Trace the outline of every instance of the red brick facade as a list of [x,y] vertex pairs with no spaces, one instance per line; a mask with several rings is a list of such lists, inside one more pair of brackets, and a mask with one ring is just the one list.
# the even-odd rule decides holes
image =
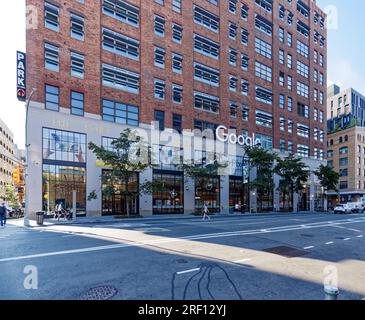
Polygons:
[[[326,30],[313,22],[314,11],[325,17],[325,15],[316,5],[316,1],[303,0],[310,8],[310,17],[306,20],[297,10],[297,1],[273,0],[273,13],[267,12],[252,0],[238,0],[236,14],[229,12],[229,0],[220,0],[218,7],[205,0],[182,0],[182,14],[172,11],[172,0],[164,0],[164,7],[151,0],[127,0],[140,9],[139,27],[135,27],[117,20],[102,13],[102,1],[86,1],[82,4],[75,0],[46,0],[60,7],[60,31],[56,32],[44,27],[44,0],[27,0],[27,5],[37,6],[38,15],[38,29],[27,31],[27,55],[28,63],[27,72],[28,88],[38,88],[34,100],[44,104],[44,83],[58,86],[60,90],[60,106],[70,108],[70,89],[85,93],[85,112],[101,115],[101,99],[107,98],[139,106],[139,122],[151,122],[154,118],[154,110],[165,110],[165,127],[172,127],[172,113],[183,115],[183,128],[193,128],[195,119],[237,128],[238,132],[245,130],[272,136],[275,148],[279,148],[280,138],[294,142],[294,152],[298,143],[309,145],[312,157],[314,148],[325,149],[324,143],[314,141],[313,132],[315,127],[325,132],[326,114],[326,43],[323,48],[314,43],[314,29],[327,40]],[[103,86],[101,78],[102,63],[106,63],[141,74],[139,95]],[[138,61],[114,54],[102,49],[102,26],[140,41],[140,56]],[[216,60],[193,51],[193,32],[220,43],[220,59]],[[220,70],[220,87],[214,87],[194,80],[194,60]],[[193,13],[193,3],[220,17],[220,32],[216,33],[194,22]],[[219,114],[194,109],[194,90],[221,97]],[[52,72],[44,68],[44,41],[58,45],[60,49],[60,72]],[[70,76],[70,50],[85,54],[85,78],[81,80]],[[85,40],[81,42],[70,37],[70,11],[83,16],[85,20]],[[236,119],[230,118],[229,101],[235,101],[249,106],[249,121],[242,120],[240,109]],[[268,59],[255,52],[255,35],[272,44],[272,60]],[[255,125],[255,109],[270,112],[273,116],[273,129]],[[270,89],[274,93],[273,104],[268,105],[255,100],[255,85]],[[273,22],[273,35],[269,36],[255,28],[255,17],[256,13]],[[255,75],[255,60],[272,67],[272,83],[263,80]],[[154,78],[164,79],[166,86],[166,96],[164,102],[154,99]],[[166,59],[165,70],[154,66],[154,44],[166,50]],[[154,13],[165,18],[165,37],[159,37],[154,34]],[[171,61],[172,52],[183,55],[183,73],[179,74],[172,72]],[[181,85],[183,89],[183,103],[179,105],[172,102],[172,83]],[[183,36],[182,45],[172,41],[172,22],[180,24],[183,28]],[[297,122],[310,126],[311,131],[310,140],[298,137],[296,127]],[[305,59],[297,53],[297,38],[310,47],[310,60]],[[292,76],[292,91],[287,90],[279,85],[279,72]],[[298,19],[309,25],[311,30],[309,40],[298,33],[296,27]],[[310,85],[309,94],[310,100],[297,95],[297,80]],[[297,74],[297,59],[310,66],[309,80]],[[293,134],[280,131],[280,117],[294,121]],[[309,120],[297,114],[297,101],[310,106],[310,115]],[[228,36],[228,22],[235,22],[238,28],[236,40],[231,40]],[[229,47],[237,49],[238,55],[237,66],[229,65]],[[229,91],[229,75],[235,75],[238,79],[237,94]],[[249,56],[249,72],[242,71],[240,61],[241,52]],[[249,80],[249,93],[247,97],[240,94],[240,79]],[[241,27],[249,31],[249,40],[247,48],[241,44]],[[313,82],[313,69],[324,74],[324,85]],[[314,63],[314,49],[324,56],[324,67]],[[241,18],[241,2],[249,6],[249,13],[247,22]],[[314,88],[323,93],[323,104],[315,103],[313,99]],[[279,47],[285,51],[285,65],[279,64]],[[287,112],[287,95],[293,98],[293,112]],[[283,45],[279,40],[279,26],[285,29],[285,41]],[[287,10],[283,21],[279,19],[279,3]],[[279,108],[279,96],[281,92],[286,96],[284,109]],[[287,54],[292,54],[292,69],[287,68],[286,63]],[[288,9],[294,14],[292,24],[288,26],[287,19]],[[287,46],[287,32],[292,33],[292,48]],[[314,107],[318,109],[318,121],[313,120]],[[319,122],[319,111],[323,111],[324,116],[323,123]]]

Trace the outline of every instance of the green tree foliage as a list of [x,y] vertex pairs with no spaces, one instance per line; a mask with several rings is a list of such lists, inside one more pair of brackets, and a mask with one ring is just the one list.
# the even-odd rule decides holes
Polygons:
[[327,166],[322,165],[314,172],[320,181],[321,185],[324,189],[326,191],[333,190],[337,192],[338,192],[338,186],[340,177],[339,173],[338,173],[331,168]]
[[[150,194],[164,188],[163,183],[159,182],[153,182],[145,181],[139,183],[138,191],[130,187],[130,182],[136,174],[154,166],[151,165],[151,154],[147,145],[140,136],[137,135],[135,131],[131,131],[129,128],[120,133],[120,137],[111,142],[112,150],[108,150],[93,143],[89,143],[89,148],[96,156],[98,160],[102,161],[104,167],[107,169],[102,176],[103,194],[110,195],[117,193],[125,197],[127,203],[129,203],[143,194]],[[96,191],[88,196],[90,200],[95,199]],[[127,215],[130,215],[130,208],[127,204]]]
[[7,186],[5,189],[5,194],[4,199],[8,204],[10,207],[14,208],[18,208],[19,206],[19,202],[18,193],[17,193],[15,188],[11,186]]
[[256,179],[249,182],[249,188],[257,191],[258,201],[258,207],[262,210],[262,198],[265,194],[269,194],[273,192],[274,185],[273,176],[273,170],[274,162],[277,157],[277,155],[270,152],[262,148],[258,147],[246,147],[246,155],[248,158],[250,167],[256,167],[257,171]]
[[292,155],[289,156],[284,158],[285,159],[278,158],[274,171],[280,178],[278,190],[283,194],[284,204],[287,198],[289,198],[291,202],[291,206],[293,206],[292,200],[294,193],[298,193],[304,189],[304,184],[308,181],[309,175],[309,171],[307,166],[302,162],[300,158],[296,158]]

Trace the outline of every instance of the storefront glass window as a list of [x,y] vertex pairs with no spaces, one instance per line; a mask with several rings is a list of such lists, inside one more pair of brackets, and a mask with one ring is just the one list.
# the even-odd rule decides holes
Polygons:
[[208,178],[197,178],[195,182],[195,192],[196,190],[195,199],[195,207],[197,213],[201,213],[205,203],[211,212],[220,212],[220,176],[213,176]]

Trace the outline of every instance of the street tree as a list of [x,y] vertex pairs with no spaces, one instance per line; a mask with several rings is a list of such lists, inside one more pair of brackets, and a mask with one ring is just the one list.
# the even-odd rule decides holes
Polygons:
[[200,162],[195,162],[194,160],[182,162],[178,167],[179,169],[183,171],[185,176],[191,178],[195,183],[195,193],[198,190],[210,189],[209,180],[213,177],[219,176],[222,170],[227,167],[227,163],[222,163],[216,159],[207,162],[206,164],[205,161]]
[[[164,189],[163,183],[159,182],[144,181],[139,183],[139,187],[131,184],[136,174],[154,166],[151,163],[152,155],[147,145],[143,140],[136,132],[130,129],[126,129],[120,133],[120,137],[111,142],[111,148],[107,149],[94,143],[90,142],[88,147],[96,156],[98,160],[102,162],[102,166],[106,169],[101,176],[102,184],[102,193],[106,196],[111,196],[117,193],[126,199],[126,215],[130,216],[130,204],[137,199],[140,195],[149,194]],[[87,198],[90,201],[97,198],[96,190],[93,190]]]
[[339,173],[333,170],[333,168],[327,166],[321,165],[314,173],[318,178],[320,181],[321,186],[325,192],[326,193],[331,190],[334,190],[337,194],[338,192],[338,186],[340,177]]
[[274,171],[280,178],[278,189],[283,195],[283,201],[284,205],[288,203],[294,210],[293,201],[293,197],[294,193],[298,193],[304,189],[304,185],[308,180],[310,172],[307,166],[302,162],[301,158],[297,158],[291,155],[282,159],[278,157]]
[[6,186],[5,189],[4,199],[8,204],[10,207],[14,208],[18,208],[19,206],[19,199],[18,194],[13,186]]
[[261,211],[263,208],[263,200],[264,196],[272,193],[274,188],[273,173],[274,166],[274,162],[277,157],[277,155],[257,146],[253,147],[246,147],[245,152],[249,162],[249,166],[256,168],[257,172],[255,180],[249,181],[249,190],[256,190],[257,194],[258,203],[258,207]]

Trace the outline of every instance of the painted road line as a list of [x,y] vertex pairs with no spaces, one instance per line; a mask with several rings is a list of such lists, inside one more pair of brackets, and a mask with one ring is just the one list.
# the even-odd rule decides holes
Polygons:
[[358,238],[363,238],[363,235],[359,235],[359,236],[356,237]]
[[351,238],[345,238],[344,241],[352,240],[351,239]]
[[[93,247],[52,252],[33,254],[32,255],[18,256],[0,259],[0,262],[5,262],[22,260],[46,257],[53,256],[91,252],[106,250],[110,250],[131,247],[139,247],[170,243],[174,243],[189,240],[195,240],[219,238],[228,237],[253,235],[263,233],[275,233],[282,232],[299,230],[303,230],[303,228],[299,226],[293,229],[293,226],[287,226],[287,229],[282,229],[286,227],[282,227],[281,229],[274,229],[276,228],[269,229],[265,232],[260,231],[259,229],[253,230],[245,230],[230,232],[217,233],[193,235],[194,236],[187,236],[176,238],[165,238],[147,241],[134,242],[132,241],[127,242],[127,243]],[[307,225],[306,230],[311,229],[321,228],[331,226],[328,224],[320,225]],[[49,229],[46,231],[59,232],[63,230]],[[351,222],[344,222],[341,224],[348,224]],[[365,221],[358,221],[358,223],[365,222]]]
[[247,259],[236,260],[238,261],[232,261],[235,263],[241,263],[251,261],[251,259],[249,258],[245,258]]
[[326,245],[334,244],[334,242],[332,241],[328,242],[327,241]]
[[177,272],[178,275],[185,274],[185,273],[189,273],[197,271],[200,271],[200,268],[193,268],[195,269],[191,269]]
[[305,250],[312,249],[315,247],[313,246],[309,246],[302,248]]

